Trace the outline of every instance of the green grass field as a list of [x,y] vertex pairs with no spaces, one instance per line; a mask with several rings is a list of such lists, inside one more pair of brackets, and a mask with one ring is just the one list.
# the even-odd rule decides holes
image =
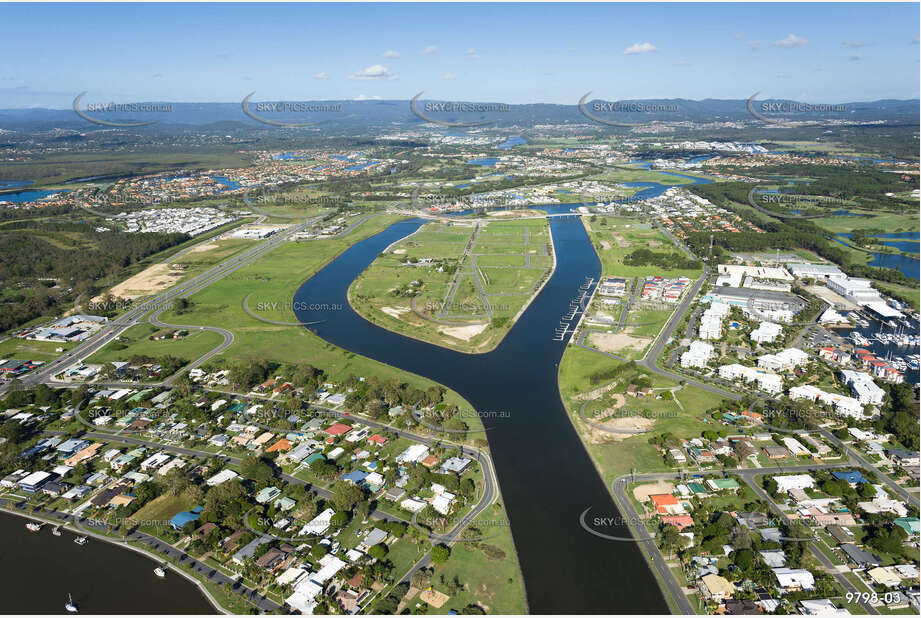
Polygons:
[[[655,421],[647,432],[622,439],[612,439],[612,435],[592,429],[577,414],[584,401],[578,397],[613,382],[618,384],[610,393],[623,393],[636,374],[626,368],[622,376],[592,384],[590,378],[593,373],[619,367],[625,367],[624,363],[584,349],[571,346],[566,351],[560,364],[559,379],[561,394],[572,421],[607,485],[615,478],[635,468],[639,472],[667,471],[662,458],[648,440],[653,435],[667,431],[680,438],[698,437],[702,431],[711,426],[703,421],[704,411],[719,404],[719,396],[694,386],[684,386],[675,393],[681,405],[666,399],[627,397],[623,408],[616,412],[618,416],[642,416]],[[679,386],[678,382],[655,374],[650,374],[653,389],[661,389]],[[586,404],[585,417],[590,418],[605,406],[606,395]]]
[[58,357],[61,353],[54,351],[58,348],[62,348],[65,352],[76,345],[72,343],[65,343],[27,340],[14,337],[10,337],[0,342],[0,358],[5,359],[31,360],[42,361],[49,361]]
[[[549,245],[549,228],[545,219],[535,220],[496,220],[476,228],[469,224],[429,223],[382,255],[354,282],[350,290],[350,301],[355,309],[367,319],[388,329],[438,345],[472,353],[486,352],[498,344],[512,325],[511,319],[525,306],[552,264]],[[507,323],[499,325],[485,323],[493,318],[505,318]],[[486,313],[486,301],[492,310],[491,316]],[[465,255],[466,248],[471,248],[471,255]],[[481,288],[487,297],[484,303]]]
[[190,331],[188,336],[178,339],[151,340],[150,336],[165,330],[150,324],[138,324],[128,329],[115,341],[104,347],[86,360],[90,363],[103,363],[117,361],[127,361],[132,355],[143,355],[155,357],[172,356],[192,361],[200,357],[220,344],[223,338],[219,333],[208,331]]
[[655,275],[673,278],[683,276],[695,278],[700,275],[702,269],[663,269],[654,265],[633,266],[624,263],[625,257],[637,249],[646,248],[656,253],[681,253],[670,239],[658,230],[645,223],[639,223],[635,220],[613,217],[599,217],[592,222],[587,218],[582,219],[602,263],[603,275],[631,277]]

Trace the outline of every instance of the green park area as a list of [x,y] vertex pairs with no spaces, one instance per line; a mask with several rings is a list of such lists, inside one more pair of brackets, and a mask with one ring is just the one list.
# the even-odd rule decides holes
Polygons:
[[[213,331],[193,330],[180,330],[156,327],[150,324],[138,324],[128,329],[116,339],[88,358],[87,363],[104,363],[120,361],[128,361],[135,356],[142,356],[156,358],[171,356],[183,359],[190,362],[202,356],[219,345],[223,339],[222,335]],[[159,335],[167,338],[156,339]],[[178,331],[178,336],[172,336]]]
[[[712,427],[705,419],[705,411],[718,405],[721,399],[718,395],[694,386],[682,385],[678,381],[652,373],[634,364],[613,359],[593,351],[569,346],[560,364],[559,379],[561,395],[571,419],[602,477],[608,485],[614,479],[635,469],[639,472],[669,471],[663,458],[649,441],[653,437],[667,432],[680,439],[699,437],[702,431]],[[628,392],[631,386],[652,389],[648,395],[631,396]]]
[[42,361],[46,362],[57,358],[63,352],[56,352],[60,348],[65,352],[76,345],[69,343],[27,340],[15,337],[8,337],[0,342],[0,358],[7,359]]
[[628,277],[645,276],[659,276],[671,278],[683,276],[696,279],[701,273],[700,265],[690,261],[687,255],[681,252],[667,236],[650,224],[641,222],[635,219],[599,216],[582,219],[602,263],[603,275]]
[[432,343],[466,352],[485,352],[497,346],[550,272],[553,262],[548,223],[543,219],[467,222],[434,222],[425,224],[418,232],[404,239],[379,256],[350,288],[350,302],[355,309],[368,320],[388,329]]

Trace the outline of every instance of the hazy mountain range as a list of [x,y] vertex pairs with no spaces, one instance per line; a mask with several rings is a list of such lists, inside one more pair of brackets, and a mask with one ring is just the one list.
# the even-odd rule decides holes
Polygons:
[[[359,126],[409,126],[426,122],[412,113],[409,100],[341,100],[337,101],[273,101],[289,107],[318,105],[339,106],[337,111],[267,111],[265,106],[260,110],[257,105],[267,101],[251,101],[248,108],[256,115],[276,122],[293,123],[316,122],[341,128]],[[685,121],[700,123],[719,121],[757,122],[748,109],[746,99],[732,100],[708,99],[698,101],[686,99],[658,99],[630,100],[629,104],[665,111],[621,112],[605,111],[601,100],[586,101],[585,106],[593,115],[618,122]],[[849,121],[854,123],[881,122],[889,124],[919,124],[919,100],[885,100],[828,104],[837,107],[831,111],[815,110],[816,103],[806,111],[773,111],[778,109],[799,110],[808,104],[775,99],[754,101],[754,109],[768,117],[795,120]],[[229,128],[258,127],[260,123],[244,114],[240,102],[200,103],[153,101],[137,105],[169,107],[169,111],[147,112],[95,112],[87,114],[94,118],[122,123],[155,121],[155,126]],[[438,104],[447,101],[419,100],[416,106],[425,116],[448,122],[476,123],[489,122],[485,126],[512,126],[527,127],[542,124],[595,124],[582,113],[578,105],[540,104],[509,104],[496,111],[456,112],[435,111]],[[91,130],[106,128],[79,117],[72,109],[0,109],[0,129],[34,131],[62,128]],[[81,101],[81,110],[85,112],[88,101]],[[474,104],[496,106],[501,104],[484,102]]]

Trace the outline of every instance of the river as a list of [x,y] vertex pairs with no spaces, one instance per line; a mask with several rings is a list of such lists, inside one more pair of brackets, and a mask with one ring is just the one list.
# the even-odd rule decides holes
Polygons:
[[[601,264],[578,217],[554,217],[550,223],[558,264],[550,280],[496,349],[482,355],[468,355],[418,341],[375,326],[353,311],[347,301],[348,286],[386,247],[418,229],[425,222],[420,219],[397,222],[380,233],[354,245],[310,279],[295,294],[295,307],[340,306],[339,310],[299,311],[298,317],[324,339],[346,349],[426,377],[454,389],[485,416],[483,422],[511,527],[532,613],[668,613],[667,606],[637,545],[630,542],[607,542],[587,533],[580,525],[580,515],[589,507],[593,517],[619,517],[613,501],[566,413],[558,389],[558,368],[566,343],[553,339],[554,331],[587,277],[598,280]],[[608,534],[630,535],[622,526],[605,529]]]
[[177,574],[171,573],[163,580],[152,573],[157,563],[140,554],[103,541],[92,539],[82,547],[73,542],[74,534],[63,529],[60,537],[53,536],[48,524],[35,534],[25,529],[26,519],[0,512],[0,536],[3,540],[2,553],[3,570],[0,576],[0,595],[4,614],[65,614],[64,606],[70,593],[81,612],[96,614],[214,614],[215,610],[203,596],[196,585]]

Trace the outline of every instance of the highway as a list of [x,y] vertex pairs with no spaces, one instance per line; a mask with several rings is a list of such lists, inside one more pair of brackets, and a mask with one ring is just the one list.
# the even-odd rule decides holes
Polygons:
[[[249,264],[289,240],[291,236],[316,222],[321,217],[315,217],[301,224],[291,226],[254,246],[163,292],[140,303],[108,323],[96,333],[69,352],[21,378],[22,385],[29,387],[39,383],[53,382],[52,378],[74,363],[90,356],[132,326],[136,324],[141,317],[151,311],[161,312],[171,307],[170,301],[194,294],[212,283]],[[8,383],[0,387],[0,394],[7,388]]]

